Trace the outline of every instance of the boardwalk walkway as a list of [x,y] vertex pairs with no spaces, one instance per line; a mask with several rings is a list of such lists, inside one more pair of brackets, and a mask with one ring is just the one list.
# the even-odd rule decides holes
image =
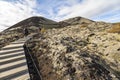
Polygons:
[[24,52],[24,48],[23,47],[24,43],[26,40],[26,38],[21,38],[23,39],[20,39],[16,41],[11,43],[11,44],[4,47],[2,49],[0,52],[0,80],[29,80],[30,78],[27,64]]

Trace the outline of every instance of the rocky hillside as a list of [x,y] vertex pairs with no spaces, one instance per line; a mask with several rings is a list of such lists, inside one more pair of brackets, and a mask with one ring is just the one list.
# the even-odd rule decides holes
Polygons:
[[63,28],[59,29],[50,29],[43,33],[35,35],[33,38],[26,43],[30,50],[31,50],[31,54],[37,59],[39,69],[43,80],[52,80],[56,79],[57,80],[119,80],[120,78],[120,34],[117,32],[113,33],[109,33],[109,30],[113,29],[114,25],[110,23],[100,22],[91,22],[93,23],[85,24],[84,25],[80,23],[79,24],[67,26]]
[[31,17],[20,22],[14,25],[7,29],[9,29],[19,27],[29,27],[33,26],[38,27],[46,27],[47,28],[56,27],[54,28],[59,27],[58,23],[49,19],[42,17],[34,16],[36,17]]
[[[42,80],[120,80],[120,32],[118,23],[115,24],[102,22],[97,22],[87,19],[79,17],[75,18],[71,18],[71,19],[60,22],[58,22],[58,24],[60,28],[45,29],[44,31],[38,32],[29,40],[25,43],[26,45],[29,49],[36,62],[37,66],[38,67],[41,74]],[[13,28],[15,32],[19,27],[15,28]],[[34,31],[33,29],[32,34]]]
[[24,20],[12,26],[0,33],[0,48],[10,43],[11,42],[23,37],[24,37],[23,31],[24,33],[24,28],[26,28],[30,31],[28,32],[31,33],[39,32],[39,29],[42,28],[48,29],[53,28],[60,28],[60,27],[59,23],[45,18],[43,17],[31,17],[29,18]]
[[76,25],[81,24],[85,24],[83,25],[88,24],[94,22],[94,21],[81,17],[74,17],[76,18],[72,18],[62,21],[59,22],[61,26],[62,24],[62,28],[64,26]]

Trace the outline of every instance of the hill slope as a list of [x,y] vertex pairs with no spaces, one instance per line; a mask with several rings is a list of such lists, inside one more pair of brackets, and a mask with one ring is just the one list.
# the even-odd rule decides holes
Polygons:
[[[111,23],[101,22],[97,22],[87,19],[81,17],[77,17],[66,20],[59,22],[52,21],[42,17],[34,17],[27,19],[17,24],[16,24],[4,31],[0,34],[0,46],[6,45],[13,41],[21,38],[24,37],[23,30],[24,27],[27,27],[30,33],[37,33],[32,38],[25,43],[28,48],[29,48],[31,53],[38,65],[39,70],[43,79],[44,80],[55,80],[53,79],[60,80],[119,80],[120,78],[120,43],[119,24],[117,23],[113,24]],[[37,30],[41,27],[47,28],[46,31],[41,32]]]
[[67,26],[63,28],[57,29],[50,29],[43,33],[42,35],[38,34],[34,36],[33,37],[32,39],[26,42],[30,50],[32,55],[36,58],[39,65],[38,66],[40,69],[41,75],[43,80],[55,80],[53,79],[60,80],[119,80],[120,78],[120,54],[119,56],[120,50],[120,34],[116,33],[108,33],[107,30],[108,29],[111,27],[111,24],[109,24],[102,22],[95,22],[97,23],[92,23],[82,28],[80,24],[76,25]]
[[55,27],[58,27],[58,23],[56,22],[43,17],[31,17],[29,18],[24,20],[14,25],[7,29],[9,29],[19,27],[23,27],[21,28],[26,27],[34,26],[37,27],[48,27],[48,28],[55,25]]
[[40,17],[34,16],[36,17],[31,17],[20,22],[15,24],[15,25],[12,26],[0,33],[0,45],[1,43],[0,48],[4,46],[5,44],[9,44],[9,42],[14,41],[20,38],[24,37],[24,29],[26,26],[29,32],[29,34],[32,33],[39,32],[39,29],[42,28],[48,28],[46,29],[54,28],[58,28],[61,26],[58,24],[59,23],[45,18],[44,17]]
[[73,25],[84,24],[88,24],[93,22],[95,22],[86,18],[80,17],[75,17],[73,18],[72,18],[65,20],[59,22],[60,24],[64,26]]

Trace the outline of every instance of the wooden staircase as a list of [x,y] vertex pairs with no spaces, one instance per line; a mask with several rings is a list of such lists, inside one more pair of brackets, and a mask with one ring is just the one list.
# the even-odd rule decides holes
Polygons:
[[14,42],[13,42],[9,45],[6,46],[1,49],[0,54],[0,80],[30,80],[30,78],[27,64],[25,55],[23,46],[25,41],[27,40],[27,38],[23,38],[18,40]]

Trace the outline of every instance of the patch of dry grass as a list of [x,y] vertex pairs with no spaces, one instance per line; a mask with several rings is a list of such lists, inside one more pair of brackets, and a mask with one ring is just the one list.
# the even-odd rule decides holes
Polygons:
[[120,23],[114,23],[111,29],[107,31],[110,33],[120,33]]
[[46,31],[46,29],[44,28],[42,28],[40,32],[41,33],[47,32]]

